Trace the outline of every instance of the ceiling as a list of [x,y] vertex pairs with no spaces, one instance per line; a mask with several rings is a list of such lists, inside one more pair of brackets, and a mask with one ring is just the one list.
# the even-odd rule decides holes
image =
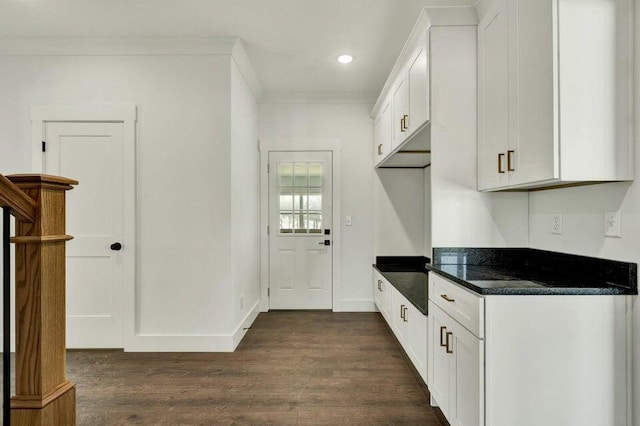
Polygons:
[[[108,38],[204,37],[237,36],[241,38],[266,93],[342,93],[378,95],[422,7],[452,5],[474,5],[476,0],[54,0],[1,0],[0,5],[0,38],[67,38],[71,37]],[[339,64],[335,58],[346,51],[356,58],[350,65]]]

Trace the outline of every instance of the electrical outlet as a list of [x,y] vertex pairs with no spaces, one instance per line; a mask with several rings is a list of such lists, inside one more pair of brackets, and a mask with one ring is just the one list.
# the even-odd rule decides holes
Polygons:
[[352,217],[351,215],[347,215],[345,221],[345,225],[348,226],[352,226]]
[[620,211],[612,211],[604,213],[604,235],[608,237],[614,237],[621,238],[621,218]]
[[562,234],[563,218],[563,214],[561,213],[554,213],[553,215],[552,213],[551,229],[551,233],[560,235]]

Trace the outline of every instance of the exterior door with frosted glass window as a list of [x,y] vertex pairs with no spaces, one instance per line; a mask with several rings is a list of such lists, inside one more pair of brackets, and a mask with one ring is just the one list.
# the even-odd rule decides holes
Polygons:
[[332,157],[330,152],[269,152],[269,266],[270,309],[332,309],[332,251],[333,235],[331,214],[332,210]]

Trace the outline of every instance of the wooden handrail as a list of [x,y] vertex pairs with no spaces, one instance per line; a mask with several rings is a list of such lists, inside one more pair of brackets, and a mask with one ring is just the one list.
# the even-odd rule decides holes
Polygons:
[[66,286],[66,242],[73,237],[66,235],[65,216],[66,192],[79,182],[74,180],[55,176],[37,174],[0,176],[0,205],[8,207],[16,217],[15,237],[10,239],[15,245],[15,394],[11,401],[11,424],[15,426],[76,426],[76,402],[75,385],[66,379],[66,314],[65,310]]
[[33,223],[35,221],[36,211],[36,202],[7,178],[0,174],[0,207],[9,207],[12,214],[19,220],[23,222]]

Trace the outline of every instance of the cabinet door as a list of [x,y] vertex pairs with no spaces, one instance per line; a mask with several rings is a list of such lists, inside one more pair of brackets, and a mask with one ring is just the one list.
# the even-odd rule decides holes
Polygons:
[[478,181],[478,190],[485,190],[508,186],[507,158],[510,126],[509,121],[509,20],[506,0],[497,0],[485,17],[478,26]]
[[451,356],[447,353],[445,343],[448,326],[452,320],[441,310],[429,300],[429,314],[428,318],[429,328],[428,355],[428,371],[427,382],[430,393],[435,400],[445,416],[449,419],[450,395],[450,372]]
[[408,78],[408,83],[409,109],[407,121],[407,135],[412,133],[430,119],[429,84],[428,69],[428,32],[426,32],[414,53],[409,63]]
[[408,307],[405,317],[407,318],[408,330],[407,336],[409,355],[416,369],[426,384],[427,378],[427,317],[411,304]]
[[484,426],[483,398],[484,379],[484,357],[483,342],[456,322],[450,325],[453,333],[451,337],[452,341],[452,359],[454,364],[451,368],[450,387],[450,411],[447,417],[452,426]]
[[406,75],[402,74],[403,77],[399,79],[393,92],[393,118],[392,122],[393,132],[393,140],[392,149],[394,149],[400,145],[406,138],[408,134],[408,128],[407,124],[408,116],[408,87]]
[[393,289],[392,294],[392,305],[393,303],[391,314],[394,331],[398,340],[406,351],[407,334],[408,328],[405,313],[408,303],[404,297],[397,290]]
[[379,115],[374,123],[374,164],[378,164],[382,160],[391,152],[392,140],[392,114],[391,101],[387,101],[383,106]]
[[387,281],[383,279],[380,287],[381,291],[381,295],[380,296],[383,310],[386,317],[387,322],[391,325],[392,321],[391,315],[392,301],[392,294],[394,290],[391,285]]
[[[517,185],[551,179],[559,178],[558,138],[556,128],[557,106],[554,89],[555,68],[554,61],[554,9],[552,2],[536,0],[510,0],[509,18],[510,26],[509,42],[510,46],[510,55],[513,59],[510,76],[514,77],[511,98],[512,130],[509,147],[512,165],[509,178],[509,185]],[[573,77],[577,79],[584,78],[581,72]]]
[[382,294],[381,290],[382,280],[379,274],[374,271],[373,286],[374,301],[376,305],[382,314],[385,315],[384,308],[382,301]]
[[380,161],[383,156],[382,147],[383,149],[382,134],[382,114],[375,119],[373,131],[374,135],[374,164],[376,164]]

